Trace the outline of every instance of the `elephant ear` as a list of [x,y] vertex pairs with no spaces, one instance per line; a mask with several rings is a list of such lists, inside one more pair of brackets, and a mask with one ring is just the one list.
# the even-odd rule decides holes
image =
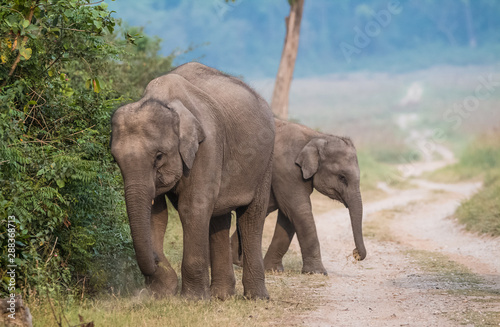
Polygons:
[[320,152],[322,148],[323,148],[327,141],[324,139],[316,138],[307,143],[301,151],[295,161],[295,163],[301,167],[302,173],[304,179],[308,179],[312,177],[317,171],[319,167],[320,163]]
[[169,102],[168,107],[176,112],[179,116],[179,151],[183,161],[187,169],[191,169],[200,143],[205,139],[205,134],[202,125],[194,115],[184,106],[182,102],[178,100]]

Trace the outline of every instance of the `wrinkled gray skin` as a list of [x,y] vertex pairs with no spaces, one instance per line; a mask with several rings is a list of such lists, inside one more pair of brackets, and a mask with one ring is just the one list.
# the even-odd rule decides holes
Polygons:
[[[261,249],[262,231],[269,199],[274,139],[274,121],[268,104],[241,81],[198,63],[188,63],[149,83],[141,100],[119,108],[112,117],[111,151],[120,168],[124,182],[126,204],[138,265],[153,293],[160,297],[175,294],[177,290],[177,276],[164,254],[163,241],[168,218],[165,194],[178,210],[183,228],[182,295],[197,299],[212,296],[224,299],[235,293],[235,278],[231,259],[229,233],[232,209],[238,212],[242,238],[244,295],[249,298],[268,298],[264,280],[264,268]],[[208,265],[212,266],[210,282]]]
[[[325,195],[344,204],[349,210],[355,245],[354,255],[356,259],[363,260],[366,255],[362,232],[362,221],[363,209],[360,191],[360,175],[356,152],[351,140],[314,131],[304,126],[276,119],[276,134],[273,167],[272,190],[268,209],[268,213],[278,210],[278,217],[274,235],[270,246],[264,258],[265,270],[283,271],[282,259],[287,251],[295,233],[298,239],[303,259],[302,273],[312,273],[327,274],[321,259],[320,246],[317,235],[310,198],[314,188]],[[238,239],[236,233],[232,236],[233,263],[240,264],[240,258],[238,254]]]

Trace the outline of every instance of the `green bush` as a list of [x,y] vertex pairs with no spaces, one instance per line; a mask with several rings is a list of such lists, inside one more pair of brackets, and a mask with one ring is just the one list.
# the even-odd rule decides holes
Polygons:
[[[66,298],[72,294],[112,287],[119,288],[120,284],[131,285],[140,275],[136,264],[123,200],[121,176],[109,153],[110,114],[119,104],[139,97],[146,82],[171,69],[173,56],[165,57],[157,55],[160,40],[145,37],[140,29],[123,29],[126,41],[114,32],[116,24],[105,4],[91,5],[89,0],[39,1],[7,0],[0,7],[0,184],[0,216],[16,216],[16,292],[24,291],[27,295],[64,293]],[[10,293],[6,276],[8,239],[5,223],[0,226],[0,241],[2,245],[0,297]]]

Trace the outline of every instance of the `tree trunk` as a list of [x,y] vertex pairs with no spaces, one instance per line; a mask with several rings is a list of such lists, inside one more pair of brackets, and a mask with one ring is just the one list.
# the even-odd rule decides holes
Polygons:
[[292,0],[290,6],[290,15],[285,19],[286,27],[286,33],[284,45],[280,63],[277,75],[271,103],[271,107],[274,113],[278,118],[287,120],[288,116],[289,92],[293,76],[294,68],[298,49],[300,33],[300,28],[303,10],[304,0]]

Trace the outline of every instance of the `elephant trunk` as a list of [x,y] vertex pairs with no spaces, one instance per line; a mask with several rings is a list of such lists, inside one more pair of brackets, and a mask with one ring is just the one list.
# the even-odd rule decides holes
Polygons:
[[352,229],[356,248],[353,252],[354,256],[357,260],[363,260],[366,256],[366,251],[363,239],[362,229],[363,207],[361,195],[359,190],[353,195],[355,196],[350,197],[347,204],[349,209],[350,216]]
[[150,276],[154,274],[156,270],[156,265],[153,251],[150,218],[151,220],[152,192],[148,186],[135,184],[125,187],[125,195],[126,205],[136,257],[140,269],[143,275]]

